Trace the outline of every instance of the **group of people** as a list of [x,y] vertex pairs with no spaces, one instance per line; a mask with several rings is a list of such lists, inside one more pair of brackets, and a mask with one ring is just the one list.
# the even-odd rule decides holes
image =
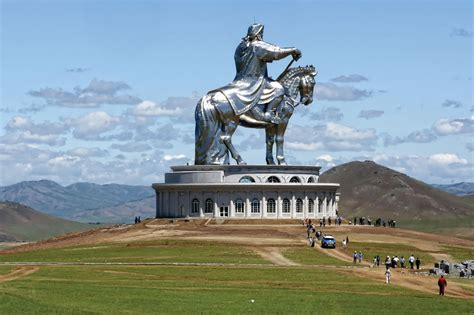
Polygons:
[[[342,217],[338,216],[337,217],[333,219],[334,218],[328,217],[326,220],[326,217],[322,217],[324,218],[317,220],[319,221],[318,223],[320,227],[324,227],[326,226],[326,222],[330,227],[332,223],[333,223],[340,226],[342,223]],[[303,225],[307,227],[309,225],[307,224],[312,224],[312,223],[311,219],[307,218],[303,219]]]
[[139,216],[135,216],[135,221],[134,219],[135,224],[140,223],[141,223],[141,217]]
[[[387,223],[381,218],[379,218],[375,221],[374,226],[377,227],[381,226],[386,227],[387,225]],[[395,220],[389,219],[388,222],[388,226],[394,228],[395,228],[396,222]]]
[[[406,260],[403,256],[399,257],[395,255],[391,257],[387,256],[384,263],[386,267],[386,269],[393,268],[406,268]],[[410,266],[410,269],[414,269],[414,266],[416,266],[416,269],[419,270],[421,265],[421,261],[419,257],[415,257],[412,253],[408,259],[408,262]],[[380,266],[380,256],[376,255],[378,256],[374,256],[373,264],[375,268],[376,267]]]
[[354,251],[353,256],[353,263],[361,263],[363,259],[363,255],[361,251],[357,252],[358,251]]
[[[362,216],[364,217],[355,217],[354,216],[353,221],[349,220],[349,225],[358,225],[356,224],[363,225],[372,225],[372,219],[369,217]],[[376,219],[373,225],[374,226],[376,227],[381,226],[386,227],[387,225],[386,221],[381,218],[377,218],[379,219]],[[389,219],[388,222],[388,226],[394,228],[395,228],[396,222],[395,220]]]

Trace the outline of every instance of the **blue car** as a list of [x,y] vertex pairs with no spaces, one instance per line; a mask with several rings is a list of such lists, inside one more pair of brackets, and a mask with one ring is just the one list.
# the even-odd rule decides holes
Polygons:
[[321,240],[321,247],[324,248],[336,248],[336,240],[333,236],[329,235],[324,235]]

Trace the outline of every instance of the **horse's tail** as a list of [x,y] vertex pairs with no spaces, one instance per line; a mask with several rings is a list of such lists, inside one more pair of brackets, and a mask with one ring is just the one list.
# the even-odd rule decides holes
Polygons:
[[210,95],[206,95],[198,101],[195,112],[195,165],[220,164],[224,164],[224,160],[228,155],[224,145],[221,141],[222,129],[222,123],[219,118],[219,114],[213,104],[209,102]]

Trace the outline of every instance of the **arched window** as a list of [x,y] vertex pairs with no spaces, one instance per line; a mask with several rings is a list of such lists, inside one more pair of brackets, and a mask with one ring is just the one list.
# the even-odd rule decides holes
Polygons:
[[275,176],[270,176],[267,180],[266,182],[271,183],[279,183],[281,182],[279,178]]
[[314,200],[310,199],[308,201],[308,213],[313,213],[314,211]]
[[243,214],[245,209],[245,205],[243,201],[241,199],[237,199],[235,202],[235,210],[237,214]]
[[259,200],[255,198],[255,199],[252,200],[251,207],[251,213],[260,213],[260,204]]
[[322,213],[322,207],[323,201],[320,195],[318,203],[318,213]]
[[274,199],[268,199],[267,202],[267,213],[275,213],[276,211],[276,203]]
[[290,200],[286,198],[284,200],[283,198],[282,209],[283,207],[282,212],[285,213],[290,213]]
[[295,176],[293,176],[290,180],[289,182],[292,183],[299,183],[301,182],[299,178]]
[[312,176],[308,178],[307,182],[310,183],[314,183],[315,181],[314,176],[313,178]]
[[213,213],[214,211],[214,204],[213,200],[209,198],[209,199],[206,200],[205,205],[205,213]]
[[254,178],[250,176],[242,176],[244,177],[240,178],[239,182],[242,183],[251,183],[255,182]]
[[191,211],[193,213],[199,213],[199,207],[200,209],[199,200],[196,198],[192,200],[192,204]]
[[296,212],[299,213],[303,212],[303,203],[302,199],[297,199],[296,202]]

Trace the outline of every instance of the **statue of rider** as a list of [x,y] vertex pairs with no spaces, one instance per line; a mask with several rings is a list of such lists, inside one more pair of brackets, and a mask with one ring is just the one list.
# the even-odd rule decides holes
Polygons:
[[[252,24],[248,29],[247,36],[244,37],[236,49],[234,57],[236,68],[236,75],[233,81],[224,87],[216,89],[225,95],[236,115],[242,115],[249,111],[252,113],[255,118],[268,123],[278,123],[279,119],[276,116],[276,110],[278,106],[285,97],[285,88],[278,82],[268,77],[267,64],[275,60],[279,60],[291,55],[296,61],[302,56],[301,51],[295,48],[281,48],[272,44],[263,41],[263,36],[264,26],[261,24]],[[264,105],[265,111],[256,106],[258,104]]]

